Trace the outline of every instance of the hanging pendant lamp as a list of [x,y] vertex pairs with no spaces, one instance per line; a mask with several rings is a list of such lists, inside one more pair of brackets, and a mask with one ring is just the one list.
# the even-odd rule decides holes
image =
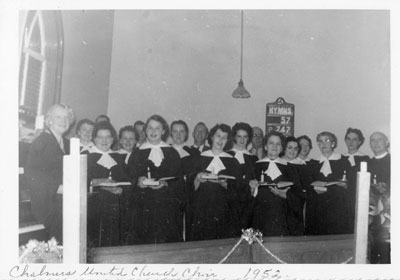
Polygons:
[[238,83],[238,87],[233,91],[232,96],[235,98],[248,98],[250,97],[250,93],[248,92],[244,86],[243,79],[242,81],[243,63],[243,10],[241,10],[241,47],[240,66],[240,80]]

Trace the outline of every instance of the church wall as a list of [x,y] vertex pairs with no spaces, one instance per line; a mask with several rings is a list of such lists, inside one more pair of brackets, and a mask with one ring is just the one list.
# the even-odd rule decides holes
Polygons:
[[[199,121],[203,121],[210,127],[219,121],[232,125],[239,120],[265,128],[265,105],[282,96],[287,102],[296,104],[295,135],[308,134],[313,140],[314,148],[311,155],[316,157],[318,148],[315,141],[316,134],[325,130],[335,133],[339,139],[338,152],[345,152],[344,134],[348,126],[360,128],[367,137],[374,131],[380,130],[390,135],[390,97],[389,12],[366,10],[253,10],[245,11],[243,77],[244,82],[251,95],[251,99],[235,99],[231,97],[239,79],[240,55],[240,12],[231,10],[205,11],[119,10],[114,13],[111,68],[107,111],[117,129],[139,119],[146,120],[151,114],[159,113],[170,122],[176,119],[184,119],[191,129]],[[367,141],[360,150],[367,154],[371,154]]]
[[109,79],[111,62],[113,26],[113,19],[114,15],[113,11],[62,10],[62,14],[64,33],[64,55],[62,75],[61,102],[73,107],[77,120],[84,118],[94,119],[100,114],[107,113],[109,88]]

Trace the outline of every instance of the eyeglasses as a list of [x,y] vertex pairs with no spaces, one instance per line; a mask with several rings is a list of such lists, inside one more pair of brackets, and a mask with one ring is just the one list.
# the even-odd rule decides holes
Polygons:
[[104,140],[109,141],[113,140],[113,137],[111,136],[101,137],[97,136],[96,139],[99,140]]
[[332,140],[328,139],[324,140],[318,140],[317,142],[318,144],[327,143],[328,144],[334,142]]
[[263,137],[263,135],[261,134],[253,134],[253,137]]

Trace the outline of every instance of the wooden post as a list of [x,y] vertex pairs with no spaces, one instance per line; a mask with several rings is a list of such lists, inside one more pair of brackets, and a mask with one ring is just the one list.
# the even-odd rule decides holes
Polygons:
[[73,264],[86,263],[87,239],[87,182],[87,156],[79,153],[79,138],[71,138],[70,155],[65,155],[63,161],[63,263]]
[[355,264],[365,264],[367,260],[368,231],[369,200],[370,182],[371,174],[367,170],[367,162],[361,162],[360,170],[357,174],[356,208],[355,233]]

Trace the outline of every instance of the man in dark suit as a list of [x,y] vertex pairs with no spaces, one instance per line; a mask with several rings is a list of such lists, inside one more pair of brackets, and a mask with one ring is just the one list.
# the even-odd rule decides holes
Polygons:
[[194,128],[192,135],[194,140],[194,144],[190,147],[198,149],[200,152],[201,153],[210,149],[210,147],[205,144],[205,142],[208,136],[208,129],[206,125],[202,122],[198,122]]

